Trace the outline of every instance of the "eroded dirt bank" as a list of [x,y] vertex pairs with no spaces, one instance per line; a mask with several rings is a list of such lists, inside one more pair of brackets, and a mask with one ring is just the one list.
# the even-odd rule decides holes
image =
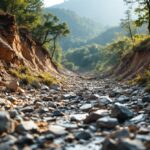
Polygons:
[[20,28],[16,25],[15,18],[14,16],[7,14],[0,14],[0,76],[2,80],[8,80],[10,76],[9,70],[12,68],[15,69],[20,68],[18,67],[22,65],[25,66],[31,70],[33,74],[37,74],[41,71],[52,73],[50,74],[57,76],[58,73],[56,67],[52,62],[50,57],[47,51],[41,47],[41,45],[33,39],[30,33],[24,28]]

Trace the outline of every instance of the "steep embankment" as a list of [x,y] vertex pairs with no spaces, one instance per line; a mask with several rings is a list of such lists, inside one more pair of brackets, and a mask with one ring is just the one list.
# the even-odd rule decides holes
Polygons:
[[148,38],[148,39],[144,41],[134,48],[134,49],[132,54],[129,54],[123,58],[121,62],[118,66],[113,73],[115,77],[116,76],[120,76],[120,78],[127,79],[133,78],[134,77],[139,74],[142,74],[149,68],[150,64],[150,38]]
[[57,70],[55,66],[52,62],[50,57],[47,51],[41,47],[39,43],[34,40],[33,39],[29,32],[24,28],[18,28],[16,25],[15,21],[15,17],[8,14],[0,14],[0,78],[4,80],[10,77],[10,76],[9,72],[10,68],[17,68],[21,65],[25,66],[31,70],[33,74],[39,73],[40,71],[49,72],[54,75],[54,76],[58,74]]

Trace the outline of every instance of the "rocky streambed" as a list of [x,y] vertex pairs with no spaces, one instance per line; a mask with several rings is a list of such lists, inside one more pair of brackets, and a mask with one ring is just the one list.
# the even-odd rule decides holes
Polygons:
[[15,93],[9,92],[5,89],[1,88],[0,95],[0,150],[150,150],[150,94],[146,92],[144,88],[136,86],[130,86],[123,83],[118,83],[109,79],[101,80],[92,80],[82,79],[77,76],[68,76],[67,88],[61,88],[58,86],[52,86],[50,87],[43,85],[38,89],[34,89],[31,87],[27,87],[24,93]]

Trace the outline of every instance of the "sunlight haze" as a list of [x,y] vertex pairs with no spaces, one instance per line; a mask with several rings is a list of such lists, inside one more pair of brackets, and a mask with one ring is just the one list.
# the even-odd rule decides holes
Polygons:
[[64,2],[64,0],[44,0],[44,5],[45,7],[49,7],[54,5],[59,4]]

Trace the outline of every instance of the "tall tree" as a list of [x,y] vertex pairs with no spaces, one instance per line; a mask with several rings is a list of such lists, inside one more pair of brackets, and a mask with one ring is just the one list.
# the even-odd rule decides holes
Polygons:
[[67,24],[65,23],[60,23],[58,18],[54,15],[50,14],[45,14],[43,17],[43,21],[42,21],[43,23],[39,25],[38,26],[35,30],[34,32],[37,40],[40,41],[41,45],[51,44],[50,43],[52,42],[53,43],[51,54],[51,56],[52,60],[57,47],[57,40],[62,37],[67,36],[69,34],[69,30]]
[[22,25],[26,26],[31,29],[34,27],[40,22],[40,18],[42,13],[43,0],[11,0],[11,3],[10,0],[0,0],[0,10],[4,11],[4,12],[12,14],[16,16],[17,23],[20,25]]
[[140,26],[144,24],[144,23],[148,23],[148,30],[150,35],[150,0],[123,0],[128,4],[135,4],[133,3],[137,4],[134,6],[138,6],[135,8],[135,12],[137,13],[138,17],[136,21],[135,21],[137,26]]
[[127,33],[128,35],[131,39],[133,43],[134,46],[134,35],[136,32],[136,28],[135,24],[132,20],[131,18],[131,14],[130,9],[128,9],[125,14],[126,14],[126,18],[121,20],[121,27],[124,28],[124,29]]

